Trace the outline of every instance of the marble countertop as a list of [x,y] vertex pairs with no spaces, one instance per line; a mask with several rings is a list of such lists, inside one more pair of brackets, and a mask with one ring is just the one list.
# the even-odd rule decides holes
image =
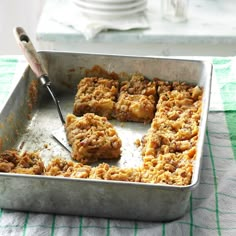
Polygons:
[[[162,19],[160,11],[160,1],[152,0],[148,0],[146,15],[149,23],[150,27],[146,29],[136,29],[124,31],[110,30],[101,32],[92,39],[88,40],[79,32],[72,28],[59,23],[52,20],[51,15],[55,13],[60,8],[70,3],[64,0],[51,0],[46,2],[45,6],[38,25],[36,34],[37,40],[40,44],[42,49],[64,49],[68,50],[76,48],[80,49],[78,45],[83,48],[89,45],[87,51],[96,44],[102,44],[105,46],[109,44],[118,44],[127,45],[128,50],[133,43],[143,45],[143,54],[152,52],[152,49],[145,51],[148,46],[156,47],[159,45],[156,50],[157,54],[166,55],[200,55],[223,56],[229,56],[236,55],[236,5],[234,0],[189,0],[189,13],[188,21],[183,23],[173,23]],[[171,51],[169,45],[177,47]],[[194,45],[199,45],[194,48],[195,52],[191,53]],[[48,42],[47,46],[41,46]],[[68,42],[72,43],[69,48]]]
[[[216,42],[232,43],[236,42],[236,5],[234,0],[229,0],[225,1],[221,0],[189,0],[189,20],[184,23],[175,23],[169,22],[161,18],[160,9],[160,1],[152,0],[148,0],[147,11],[147,16],[150,26],[148,29],[123,31],[107,31],[99,33],[92,41],[101,42],[121,41],[126,42],[139,41],[148,43],[149,42],[168,42],[183,43],[191,41],[192,42],[206,42],[218,43]],[[68,4],[68,1],[62,0],[52,0],[46,2],[37,30],[37,36],[38,40],[63,40],[77,40],[84,41],[86,40],[81,33],[69,27],[64,26],[49,19],[52,11],[56,12],[58,8],[64,4]]]

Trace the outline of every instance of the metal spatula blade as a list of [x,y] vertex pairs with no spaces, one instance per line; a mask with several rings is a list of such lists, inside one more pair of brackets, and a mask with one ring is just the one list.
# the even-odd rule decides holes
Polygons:
[[52,135],[54,139],[57,139],[55,140],[61,144],[59,145],[62,145],[68,152],[72,152],[72,149],[67,140],[66,134],[64,126],[61,127],[57,130],[52,131]]
[[62,125],[60,128],[55,131],[52,132],[52,136],[67,150],[71,153],[71,148],[68,143],[65,131],[65,126],[64,128],[65,121],[63,117],[59,103],[50,86],[51,85],[51,81],[49,79],[48,74],[41,60],[39,55],[36,51],[29,37],[26,33],[24,29],[20,27],[16,27],[13,31],[15,38],[25,57],[29,64],[29,65],[36,76],[40,81],[43,87],[45,87],[51,96],[56,106]]

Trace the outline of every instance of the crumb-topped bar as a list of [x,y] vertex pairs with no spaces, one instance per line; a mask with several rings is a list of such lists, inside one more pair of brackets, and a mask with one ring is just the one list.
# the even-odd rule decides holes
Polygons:
[[102,117],[92,113],[88,113],[81,117],[77,117],[72,114],[68,114],[66,118],[66,123],[65,125],[67,137],[69,143],[72,147],[72,158],[82,163],[89,163],[97,161],[99,159],[116,159],[120,157],[121,151],[121,141],[117,133],[112,124],[108,121],[106,117]]
[[132,75],[131,81],[125,81],[121,83],[121,86],[118,101],[116,104],[116,119],[120,121],[127,121],[142,122],[147,123],[151,122],[154,116],[155,111],[156,95],[156,84],[154,81],[150,81],[144,78],[144,76],[139,74]]
[[159,85],[158,89],[159,99],[155,116],[152,122],[151,127],[141,142],[143,146],[142,150],[144,165],[144,170],[141,181],[144,182],[165,183],[169,184],[186,185],[191,182],[193,163],[196,156],[196,148],[198,137],[200,118],[202,106],[202,90],[197,86],[193,86],[178,82],[168,83],[159,81]]
[[81,116],[86,113],[94,113],[98,115],[106,117],[110,120],[114,115],[115,103],[117,99],[118,94],[119,84],[118,80],[102,78],[94,77],[84,77],[80,82],[77,87],[78,89],[75,98],[73,112],[76,116]]

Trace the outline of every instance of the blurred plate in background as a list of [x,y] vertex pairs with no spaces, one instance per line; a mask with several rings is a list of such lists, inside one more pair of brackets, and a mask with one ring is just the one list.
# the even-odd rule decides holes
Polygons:
[[146,10],[147,2],[146,0],[127,1],[118,2],[120,3],[113,1],[102,2],[107,0],[96,1],[86,0],[72,0],[72,2],[76,7],[79,12],[88,15],[92,17],[121,17],[130,16],[130,15],[145,11]]
[[75,4],[80,7],[89,8],[87,9],[102,10],[104,11],[109,10],[130,10],[134,8],[140,7],[142,5],[146,4],[147,1],[145,0],[139,0],[126,2],[114,3],[107,3],[85,0],[73,0],[74,4]]

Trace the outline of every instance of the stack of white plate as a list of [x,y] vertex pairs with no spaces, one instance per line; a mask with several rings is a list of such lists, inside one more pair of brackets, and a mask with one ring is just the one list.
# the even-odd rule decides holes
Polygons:
[[109,17],[124,17],[132,15],[140,12],[144,12],[146,10],[147,0],[72,0],[73,3],[81,13],[85,14],[92,17],[102,17],[100,18]]

